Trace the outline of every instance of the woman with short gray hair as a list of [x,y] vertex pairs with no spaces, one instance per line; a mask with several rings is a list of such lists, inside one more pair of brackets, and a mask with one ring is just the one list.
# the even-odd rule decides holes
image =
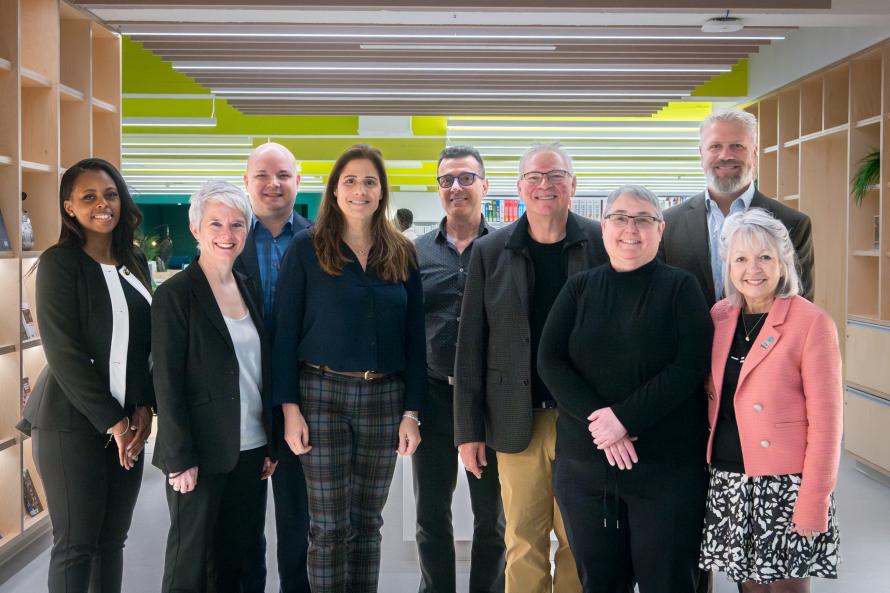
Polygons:
[[699,284],[690,273],[664,264],[656,259],[664,224],[658,198],[645,187],[629,185],[614,190],[607,199],[602,222],[603,238],[610,263],[570,277],[554,303],[540,341],[537,370],[558,403],[559,415],[553,477],[553,489],[585,592],[627,593],[638,583],[640,593],[694,593],[698,580],[698,560],[707,478],[704,468],[705,400],[702,386],[707,373],[711,331],[708,309]]
[[800,283],[796,267],[795,252],[786,227],[765,210],[753,208],[726,218],[719,244],[724,263],[725,297],[710,311],[715,327],[708,391],[708,414],[711,431],[707,448],[710,480],[700,564],[703,569],[723,571],[746,593],[780,590],[795,593],[809,592],[809,576],[837,578],[839,540],[832,492],[836,483],[842,427],[842,388],[841,359],[835,323],[828,314],[799,295]]
[[199,257],[185,270],[167,280],[156,293],[152,309],[154,376],[159,426],[153,461],[167,476],[166,492],[171,522],[167,542],[162,591],[203,591],[240,592],[243,560],[249,545],[259,539],[263,525],[261,497],[266,494],[261,482],[274,472],[274,437],[267,395],[270,386],[269,361],[260,302],[255,299],[245,277],[232,269],[245,244],[252,210],[243,191],[224,181],[209,181],[191,197],[189,211],[190,229],[199,245]]

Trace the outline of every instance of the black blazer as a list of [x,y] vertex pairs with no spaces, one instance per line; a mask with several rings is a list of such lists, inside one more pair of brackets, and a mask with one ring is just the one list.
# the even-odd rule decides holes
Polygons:
[[[152,308],[152,341],[154,365],[154,383],[157,396],[158,428],[153,464],[167,473],[178,472],[196,466],[204,473],[227,473],[235,467],[240,453],[240,398],[238,361],[229,332],[205,274],[196,259],[186,269],[167,280],[157,289]],[[234,271],[236,283],[259,335],[262,346],[262,379],[263,419],[270,455],[274,457],[275,442],[268,397],[270,383],[269,352],[260,306],[243,275]]]
[[[136,369],[136,373],[129,373],[122,407],[110,392],[109,363],[113,326],[111,297],[100,265],[78,247],[57,246],[49,249],[41,255],[37,272],[36,289],[37,321],[48,366],[45,388],[34,392],[24,412],[25,419],[35,428],[93,434],[105,434],[108,429],[140,405],[156,405],[148,359],[141,361],[127,360],[127,366]],[[145,278],[150,276],[144,256],[138,251],[137,258]],[[149,326],[150,319],[147,313],[139,322]]]
[[[244,249],[235,262],[234,270],[239,272],[245,276],[258,304],[262,309],[264,305],[263,293],[254,233],[256,225],[252,225],[247,237]],[[301,229],[308,228],[313,224],[308,220],[294,211],[293,234],[296,235]]]
[[[710,249],[704,191],[665,211],[664,216],[666,223],[659,255],[667,264],[684,269],[693,274],[700,283],[709,307],[715,304],[715,290],[710,260]],[[751,206],[768,210],[787,227],[798,257],[801,286],[801,295],[812,302],[814,291],[814,259],[811,221],[807,215],[755,191]]]
[[[529,318],[531,292],[534,280],[533,267],[527,246],[528,220],[524,215],[517,222],[477,239],[473,246],[463,298],[456,354],[454,400],[455,445],[482,440],[496,451],[515,453],[526,449],[531,437],[533,418],[531,383],[532,374],[531,333]],[[569,212],[563,256],[568,277],[608,261],[599,223]]]

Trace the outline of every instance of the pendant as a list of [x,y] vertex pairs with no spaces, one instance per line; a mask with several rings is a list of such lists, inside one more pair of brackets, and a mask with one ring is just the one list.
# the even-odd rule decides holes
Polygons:
[[747,336],[746,335],[745,340],[746,342],[750,342],[750,338]]

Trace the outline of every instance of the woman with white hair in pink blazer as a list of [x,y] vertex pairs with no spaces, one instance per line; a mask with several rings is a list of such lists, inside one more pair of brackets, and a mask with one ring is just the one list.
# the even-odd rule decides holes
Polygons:
[[707,454],[711,472],[700,567],[724,572],[745,592],[808,592],[810,576],[837,578],[838,532],[832,493],[836,482],[842,430],[842,373],[836,325],[827,313],[798,295],[800,287],[793,246],[785,226],[766,211],[754,208],[726,219],[719,246],[724,261],[725,297],[711,309],[715,330],[712,352],[712,372],[708,383],[710,435]]

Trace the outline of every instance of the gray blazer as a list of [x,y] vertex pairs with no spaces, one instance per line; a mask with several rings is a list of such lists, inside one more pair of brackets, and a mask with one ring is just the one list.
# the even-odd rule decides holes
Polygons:
[[[531,385],[532,357],[529,311],[533,282],[533,268],[527,246],[528,220],[524,215],[516,222],[476,240],[473,247],[462,305],[456,353],[454,399],[455,445],[483,441],[494,450],[507,453],[520,452],[527,447],[531,437],[533,417]],[[599,224],[570,212],[566,230],[566,240],[563,252],[567,277],[608,261]]]
[[[700,284],[710,307],[715,304],[715,290],[710,260],[710,249],[704,191],[665,211],[664,216],[666,223],[659,255],[667,264],[687,270],[694,275]],[[801,295],[812,302],[814,291],[814,259],[811,221],[807,215],[755,191],[751,206],[768,210],[787,227],[798,257],[801,282]]]

